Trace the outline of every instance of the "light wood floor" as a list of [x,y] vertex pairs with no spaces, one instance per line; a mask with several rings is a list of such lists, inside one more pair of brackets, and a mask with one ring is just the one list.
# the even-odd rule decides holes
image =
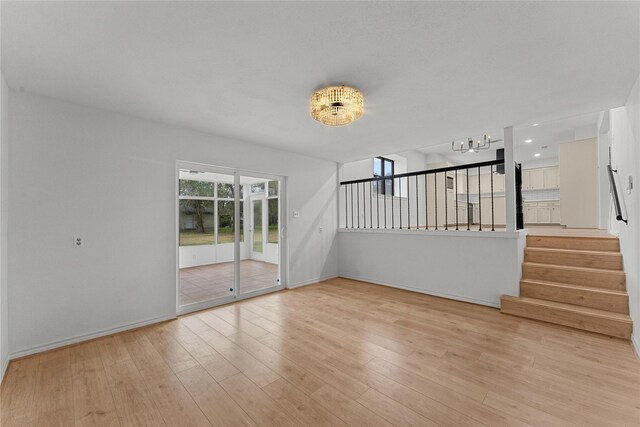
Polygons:
[[501,314],[497,310],[349,280],[337,279],[291,291],[284,291],[183,317],[176,320],[13,361],[2,385],[2,426],[119,426],[300,425],[423,426],[437,425],[636,426],[640,424],[640,367],[629,342]]

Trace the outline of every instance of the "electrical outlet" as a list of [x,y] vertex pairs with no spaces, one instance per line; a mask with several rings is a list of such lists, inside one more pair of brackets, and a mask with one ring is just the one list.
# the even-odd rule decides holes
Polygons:
[[74,247],[84,247],[85,242],[84,237],[80,236],[74,236]]
[[298,211],[294,211],[293,213],[293,217],[295,218],[299,218],[300,216],[300,212]]

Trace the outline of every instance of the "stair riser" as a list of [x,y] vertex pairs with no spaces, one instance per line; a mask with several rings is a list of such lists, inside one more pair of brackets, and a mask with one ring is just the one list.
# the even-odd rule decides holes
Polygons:
[[630,339],[632,328],[631,323],[597,317],[586,314],[567,311],[551,307],[547,307],[520,301],[508,300],[504,299],[501,305],[501,312],[527,318],[534,319],[584,330],[625,339]]
[[542,236],[527,236],[527,247],[535,247],[555,249],[566,249],[581,250],[602,251],[619,252],[619,243],[618,239],[577,237]]
[[585,271],[565,269],[551,265],[538,266],[524,263],[523,266],[523,279],[563,283],[617,290],[626,290],[624,273],[608,271]]
[[571,266],[603,269],[619,271],[623,270],[621,255],[616,253],[606,254],[567,253],[547,252],[535,250],[525,249],[525,262],[530,262],[546,264]]
[[615,295],[588,290],[569,289],[556,286],[552,286],[536,283],[521,282],[520,287],[520,295],[526,297],[534,298],[565,303],[625,314],[629,314],[628,295]]

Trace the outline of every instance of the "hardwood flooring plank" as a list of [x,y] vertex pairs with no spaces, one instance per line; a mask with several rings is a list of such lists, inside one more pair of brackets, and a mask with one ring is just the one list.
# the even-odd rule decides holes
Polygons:
[[302,424],[289,416],[285,410],[247,377],[243,373],[239,373],[220,382],[220,384],[238,404],[259,426],[272,426],[276,427],[285,426],[297,426]]
[[338,426],[346,426],[346,424],[331,412],[309,397],[302,391],[284,379],[282,378],[262,388],[269,396],[283,407],[291,417],[296,418],[302,425],[309,426],[325,426],[329,427]]
[[361,404],[345,395],[336,389],[328,385],[326,385],[311,395],[311,397],[352,427],[366,427],[379,426],[388,427],[393,425]]
[[178,377],[199,407],[204,413],[213,426],[228,426],[237,427],[256,426],[256,424],[247,414],[203,368],[199,367],[195,367],[179,373]]
[[132,360],[125,360],[105,367],[106,374],[114,401],[115,407],[122,425],[133,426],[164,426],[165,424],[153,400],[150,392],[147,388],[135,364]]

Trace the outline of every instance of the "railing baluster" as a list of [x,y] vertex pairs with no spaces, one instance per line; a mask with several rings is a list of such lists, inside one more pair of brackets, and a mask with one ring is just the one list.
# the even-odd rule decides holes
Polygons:
[[399,190],[398,188],[399,198],[398,196],[399,202],[399,228],[402,229],[402,191],[401,184],[402,178],[399,178],[398,180],[398,184]]
[[435,173],[434,176],[434,183],[435,207],[435,230],[438,230],[438,211],[437,198],[438,200],[437,191],[437,173]]
[[419,230],[419,194],[418,175],[415,176],[416,197],[416,229]]
[[[469,168],[466,168],[466,184],[467,202],[466,206],[467,220],[467,231],[471,230],[470,229],[470,226],[471,216],[469,213],[469,189],[470,191],[469,182]],[[471,209],[471,213],[473,213],[473,209]]]
[[360,191],[359,189],[360,187],[358,182],[356,185],[357,201],[357,228],[360,228]]
[[379,216],[380,212],[379,207],[379,186],[380,184],[378,180],[376,183],[376,196],[377,214],[377,226],[378,230],[380,227],[380,220]]
[[482,231],[482,220],[481,199],[481,171],[479,166],[478,169],[478,188],[479,192],[478,195],[479,215],[479,231]]
[[354,218],[353,193],[353,184],[350,185],[351,191],[351,228],[354,228]]
[[456,168],[455,173],[455,210],[456,226],[456,230],[459,230],[458,223],[458,213],[459,209],[458,200],[458,172]]
[[[395,227],[394,212],[394,201],[395,197],[392,190],[391,199],[391,221],[392,229],[396,228]],[[396,186],[392,185],[392,188]]]
[[491,188],[491,216],[492,226],[491,230],[495,232],[494,215],[494,195],[493,174],[493,165],[490,165]]
[[410,209],[410,192],[409,177],[407,177],[407,217],[408,221],[407,224],[408,224],[407,228],[410,229],[411,229]]
[[373,186],[373,181],[371,181],[370,184],[369,192],[370,196],[370,228],[373,228],[373,221],[372,204]]
[[448,230],[448,204],[447,183],[447,174],[445,171],[444,176],[444,190],[445,210],[445,222],[444,220],[445,226],[445,230]]
[[427,181],[427,174],[425,174],[424,177],[424,181],[425,201],[425,230],[429,230],[428,223],[428,195],[427,186],[428,188]]
[[387,202],[386,193],[383,192],[384,210],[384,228],[387,229]]

